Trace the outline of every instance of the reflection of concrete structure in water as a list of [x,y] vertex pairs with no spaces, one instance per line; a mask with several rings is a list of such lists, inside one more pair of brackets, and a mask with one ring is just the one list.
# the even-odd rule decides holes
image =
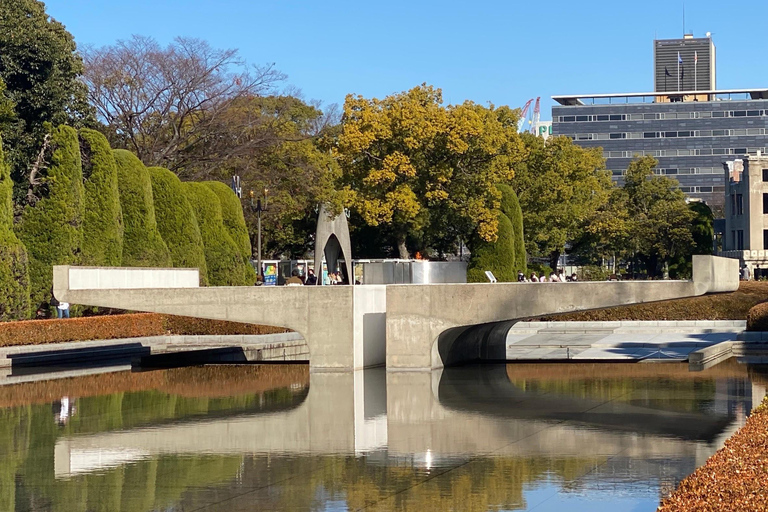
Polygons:
[[[294,454],[298,455],[353,454],[385,450],[390,457],[420,461],[428,467],[440,458],[497,457],[584,458],[612,459],[606,468],[623,465],[614,458],[646,461],[657,459],[676,461],[677,473],[688,473],[710,456],[739,423],[726,413],[751,390],[742,386],[743,395],[716,393],[709,411],[690,412],[605,399],[587,399],[567,394],[528,392],[510,382],[504,367],[484,367],[479,371],[469,368],[430,373],[373,371],[349,373],[311,373],[310,391],[305,401],[290,410],[265,414],[250,414],[96,434],[59,438],[55,448],[55,472],[58,477],[94,471],[165,453],[192,454]],[[636,474],[629,464],[627,477],[648,478],[648,473]]]

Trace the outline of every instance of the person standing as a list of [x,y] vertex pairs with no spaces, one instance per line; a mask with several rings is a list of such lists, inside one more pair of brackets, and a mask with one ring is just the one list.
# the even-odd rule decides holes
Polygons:
[[69,303],[67,302],[59,302],[59,303],[57,307],[57,317],[61,319],[62,318],[70,318]]
[[309,268],[307,272],[307,276],[304,284],[307,285],[316,285],[317,283],[317,277],[314,272],[314,269]]

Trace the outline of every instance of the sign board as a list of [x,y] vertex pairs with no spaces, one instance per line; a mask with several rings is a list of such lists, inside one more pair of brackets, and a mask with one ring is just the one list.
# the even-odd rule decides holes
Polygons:
[[277,268],[277,264],[273,263],[264,263],[264,286],[277,286],[277,276],[278,272]]

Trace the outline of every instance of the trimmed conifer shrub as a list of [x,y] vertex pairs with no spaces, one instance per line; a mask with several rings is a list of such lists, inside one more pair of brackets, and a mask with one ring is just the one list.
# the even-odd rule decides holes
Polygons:
[[116,162],[111,148],[106,138],[99,132],[89,129],[80,129],[78,133],[79,137],[84,186],[84,208],[82,253],[81,264],[88,266],[120,266],[122,261],[123,243],[123,224],[118,185]]
[[485,271],[490,270],[499,282],[509,282],[516,281],[517,277],[515,266],[512,223],[508,217],[499,211],[498,239],[494,242],[486,242],[475,236],[471,245],[471,256],[467,272],[467,282],[488,282]]
[[13,185],[10,175],[10,169],[6,161],[2,146],[2,141],[0,138],[0,321],[16,320],[26,318],[29,314],[29,280],[28,257],[26,249],[13,230],[13,214],[12,193]]
[[183,182],[182,186],[197,218],[203,242],[208,273],[208,282],[212,286],[253,285],[253,282],[246,282],[246,274],[245,264],[237,246],[224,226],[221,205],[217,195],[206,185],[201,183]]
[[203,243],[196,217],[179,178],[172,171],[159,167],[152,167],[148,169],[151,180],[157,227],[170,252],[174,268],[199,268],[200,285],[208,285],[207,268]]
[[523,217],[521,207],[517,195],[512,187],[506,184],[498,185],[499,190],[502,194],[500,210],[511,220],[513,232],[513,243],[515,254],[515,262],[514,266],[516,271],[521,271],[526,274],[527,268],[527,262],[524,239],[524,234]]
[[26,199],[20,221],[16,226],[16,233],[27,249],[29,258],[30,292],[31,306],[35,309],[45,306],[50,302],[52,286],[52,265],[79,265],[82,245],[83,191],[81,159],[77,131],[70,127],[62,125],[52,131],[41,154],[42,158],[36,178],[37,182]]
[[123,216],[124,232],[122,265],[130,267],[172,267],[172,261],[170,253],[158,230],[153,201],[152,186],[149,172],[140,160],[132,153],[126,150],[113,150],[117,167],[118,185]]
[[223,223],[230,236],[237,246],[240,254],[243,259],[246,280],[255,282],[256,276],[255,270],[249,262],[252,255],[252,249],[248,229],[245,222],[241,201],[236,195],[230,187],[223,183],[215,181],[208,181],[203,183],[208,186],[217,196],[221,204]]

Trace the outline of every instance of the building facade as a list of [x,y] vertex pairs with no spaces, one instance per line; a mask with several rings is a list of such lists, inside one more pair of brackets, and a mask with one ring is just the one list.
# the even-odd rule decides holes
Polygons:
[[716,76],[715,45],[710,37],[702,38],[695,38],[691,35],[687,35],[682,39],[654,40],[654,92],[693,91],[716,90]]
[[723,235],[723,251],[721,255],[740,259],[751,271],[751,275],[756,277],[768,274],[768,157],[761,153],[730,161],[726,161],[724,174],[726,186],[725,199],[725,229]]
[[621,183],[623,174],[634,157],[650,155],[659,161],[656,172],[677,179],[683,192],[690,197],[705,201],[717,214],[722,211],[726,191],[722,163],[742,155],[755,155],[758,151],[765,154],[768,147],[768,89],[718,90],[699,91],[554,96],[552,135],[566,135],[582,147],[601,147],[614,180]]

